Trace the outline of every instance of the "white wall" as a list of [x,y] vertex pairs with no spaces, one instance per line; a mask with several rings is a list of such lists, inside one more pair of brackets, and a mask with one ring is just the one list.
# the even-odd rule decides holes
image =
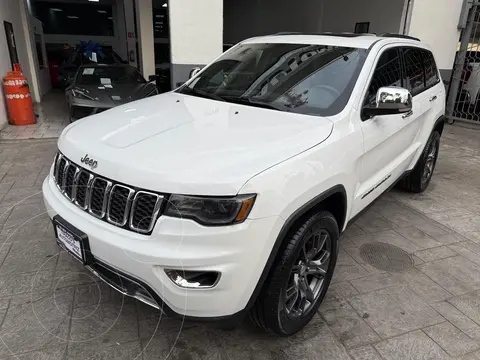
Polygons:
[[280,32],[309,32],[316,33],[320,31],[322,18],[323,6],[324,1],[337,1],[335,0],[305,0],[298,2],[293,2],[289,0],[224,0],[224,43],[236,43],[247,38],[261,35],[265,35]]
[[379,34],[388,32],[393,33],[397,33],[401,32],[401,21],[404,8],[405,0],[325,0],[321,30],[335,32],[354,32],[356,22],[370,22],[369,32]]
[[436,58],[438,68],[448,70],[452,69],[460,34],[458,26],[463,0],[413,0],[409,30],[409,35],[418,37],[424,42],[431,46]]
[[222,53],[223,31],[223,0],[174,0],[169,2],[169,14],[172,63],[181,64],[206,64]]
[[[10,60],[3,21],[7,21],[13,23],[14,32],[19,60],[22,66],[24,75],[26,76],[30,86],[30,90],[35,101],[40,101],[40,95],[38,89],[38,78],[33,63],[33,52],[31,46],[31,34],[28,33],[28,26],[29,22],[27,20],[29,15],[26,10],[26,6],[23,1],[17,0],[0,0],[0,77],[5,76],[7,72],[11,70],[11,62]],[[2,86],[0,92],[0,127],[4,126],[7,122],[7,116],[5,99]]]

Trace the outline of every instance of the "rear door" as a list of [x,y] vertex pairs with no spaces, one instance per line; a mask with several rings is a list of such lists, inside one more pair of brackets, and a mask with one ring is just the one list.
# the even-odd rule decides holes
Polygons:
[[423,148],[436,120],[438,106],[445,100],[441,92],[443,86],[438,86],[440,80],[433,56],[431,52],[425,49],[413,47],[405,47],[402,49],[405,66],[405,81],[407,88],[411,91],[413,98],[414,125],[412,128],[415,132],[414,140],[412,138],[412,150],[415,150],[415,155],[409,165],[410,169],[413,166],[423,150]]

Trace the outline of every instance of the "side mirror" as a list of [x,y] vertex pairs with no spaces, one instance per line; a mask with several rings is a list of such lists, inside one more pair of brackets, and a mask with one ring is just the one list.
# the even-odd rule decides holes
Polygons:
[[190,79],[197,75],[201,70],[199,67],[196,67],[192,69],[191,70],[189,74],[189,79]]
[[148,82],[152,82],[157,80],[157,76],[155,75],[150,75],[148,78]]
[[399,87],[381,87],[377,92],[375,105],[368,105],[363,107],[363,114],[368,117],[371,117],[379,115],[387,115],[407,113],[412,111],[412,95],[407,89]]

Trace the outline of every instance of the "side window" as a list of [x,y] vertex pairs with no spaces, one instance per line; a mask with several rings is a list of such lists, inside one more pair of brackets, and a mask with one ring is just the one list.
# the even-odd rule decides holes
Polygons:
[[418,48],[404,48],[405,74],[406,85],[407,89],[411,92],[413,96],[417,95],[425,89],[425,76],[423,64],[423,50]]
[[402,86],[401,65],[399,52],[397,48],[391,48],[382,53],[377,63],[366,97],[365,104],[371,105],[375,105],[376,94],[379,88],[389,86],[395,86],[399,87]]
[[439,78],[438,71],[433,55],[430,51],[424,50],[423,53],[424,62],[425,68],[426,86],[427,88],[434,85],[439,82]]

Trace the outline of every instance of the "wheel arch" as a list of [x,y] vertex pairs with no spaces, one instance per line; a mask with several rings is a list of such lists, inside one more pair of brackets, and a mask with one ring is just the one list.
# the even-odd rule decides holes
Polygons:
[[445,116],[441,115],[436,121],[434,125],[434,130],[438,131],[440,134],[441,136],[442,134],[444,129],[445,121]]
[[347,194],[344,185],[335,185],[309,201],[300,207],[287,218],[278,235],[266,263],[261,275],[247,305],[245,310],[251,309],[262,289],[265,281],[268,277],[277,255],[283,244],[285,239],[290,232],[294,230],[303,219],[313,212],[320,210],[330,211],[334,216],[337,221],[340,233],[346,223],[347,207]]

